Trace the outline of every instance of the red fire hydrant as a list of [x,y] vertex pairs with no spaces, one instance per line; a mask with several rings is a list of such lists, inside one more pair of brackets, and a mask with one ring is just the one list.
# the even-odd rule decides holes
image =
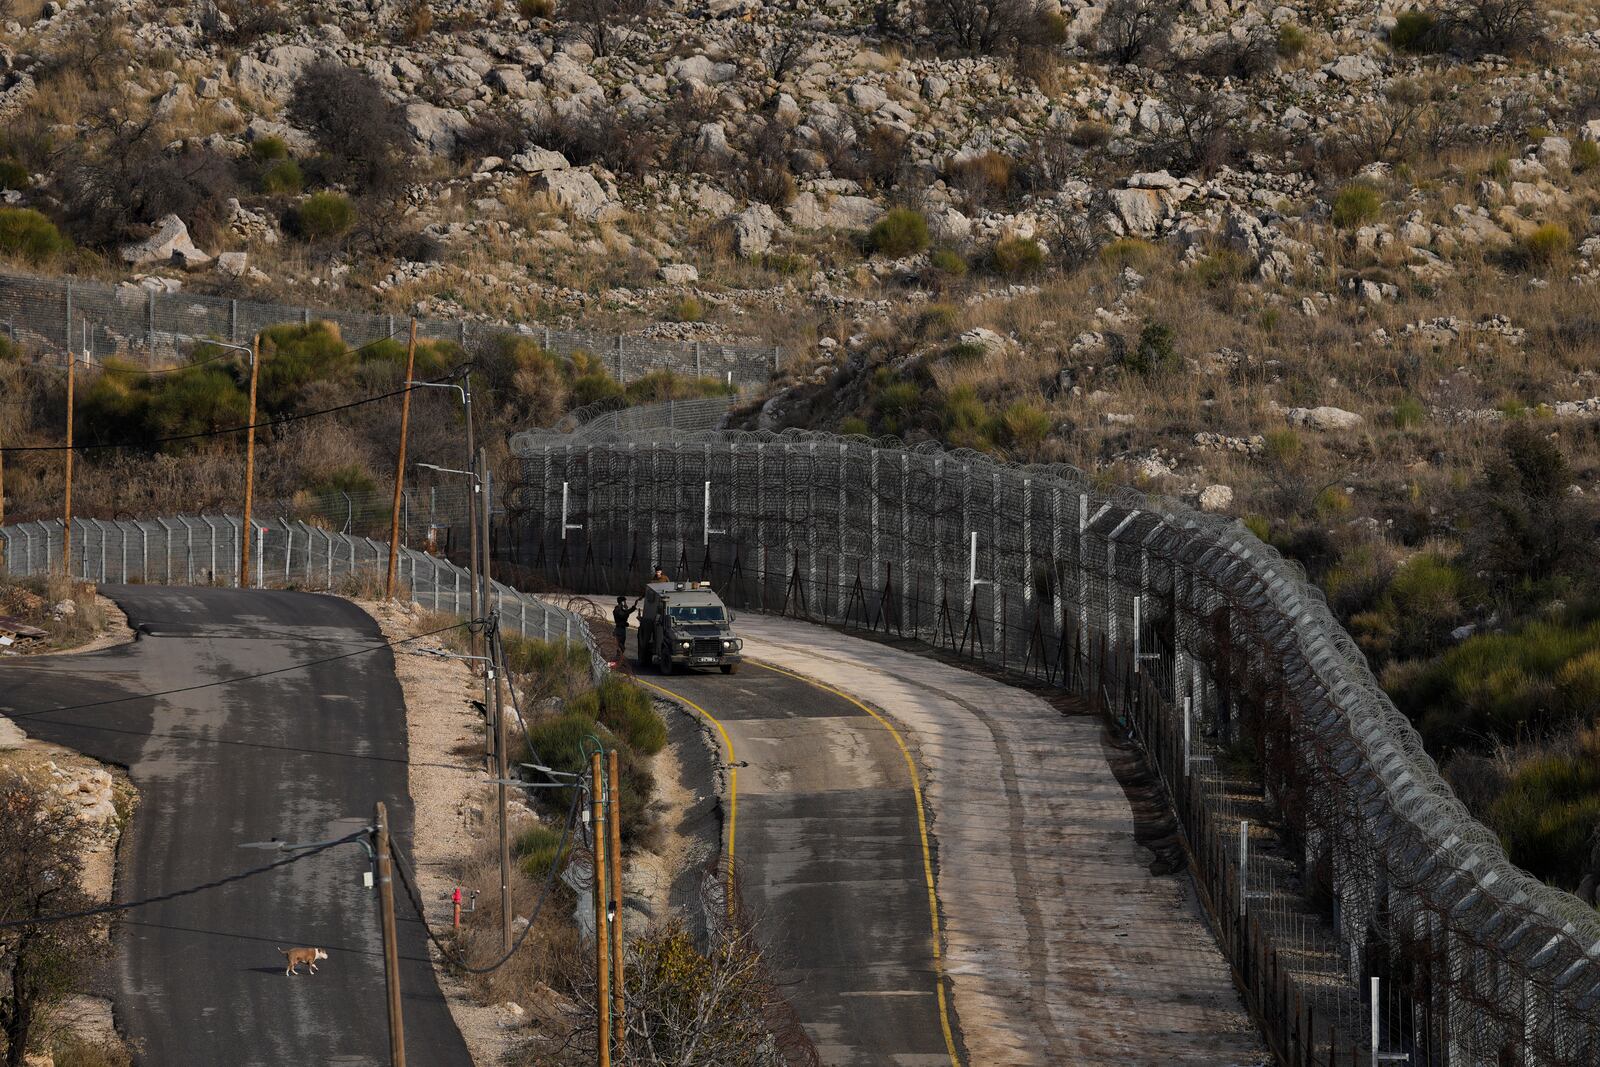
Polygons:
[[461,913],[461,906],[462,896],[460,887],[456,886],[453,891],[452,899],[454,912],[453,925],[456,930],[459,930]]

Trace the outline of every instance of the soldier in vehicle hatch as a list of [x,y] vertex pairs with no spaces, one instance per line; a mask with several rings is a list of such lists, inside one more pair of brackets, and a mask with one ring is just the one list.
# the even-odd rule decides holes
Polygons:
[[613,610],[614,629],[618,645],[618,663],[622,660],[625,650],[630,618],[637,611],[640,598],[636,598],[632,606],[628,606],[627,599],[624,595],[619,595]]

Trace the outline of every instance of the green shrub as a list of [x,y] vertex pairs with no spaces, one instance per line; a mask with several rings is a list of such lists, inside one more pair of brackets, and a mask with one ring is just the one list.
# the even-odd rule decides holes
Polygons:
[[1291,23],[1284,23],[1279,28],[1276,43],[1277,53],[1284,58],[1294,58],[1303,53],[1309,42],[1309,36],[1305,30]]
[[563,835],[561,830],[541,825],[534,825],[522,831],[513,843],[513,852],[521,869],[531,878],[542,883],[552,870],[564,867],[573,843],[570,838],[563,847]]
[[1551,222],[1540,225],[1521,239],[1518,248],[1518,258],[1525,267],[1532,269],[1548,267],[1562,260],[1572,250],[1573,240],[1569,231],[1563,224]]
[[796,253],[766,253],[761,260],[764,268],[785,277],[796,277],[811,270],[812,262],[809,257]]
[[573,699],[568,709],[595,718],[634,749],[646,755],[656,755],[666,744],[666,725],[655,710],[649,692],[620,675],[608,674],[599,686]]
[[1416,398],[1408,396],[1397,401],[1391,412],[1391,420],[1396,429],[1410,429],[1420,425],[1426,420],[1427,411],[1423,404]]
[[1045,258],[1043,248],[1035,239],[1019,237],[1007,237],[996,243],[992,250],[991,259],[995,271],[1004,277],[1015,278],[1030,276],[1043,268]]
[[1143,326],[1137,345],[1125,356],[1125,361],[1130,370],[1142,375],[1152,375],[1176,366],[1177,358],[1174,329],[1164,323],[1152,321]]
[[287,144],[282,138],[274,135],[268,135],[255,140],[251,145],[250,152],[252,159],[258,163],[264,163],[288,159],[289,155]]
[[26,166],[12,158],[0,159],[0,188],[15,190],[25,190],[31,185],[31,176]]
[[954,365],[963,365],[976,363],[982,361],[987,354],[989,350],[985,345],[973,342],[958,342],[947,349],[943,354],[943,360],[947,363]]
[[840,420],[837,433],[844,436],[870,436],[870,425],[863,419],[856,416],[848,416]]
[[903,380],[895,380],[876,384],[873,397],[874,407],[880,415],[895,419],[909,415],[921,403],[922,391],[915,382]]
[[953,305],[942,303],[931,303],[924,306],[916,318],[916,331],[919,336],[943,339],[951,336],[960,330],[962,314],[960,309]]
[[1576,889],[1587,870],[1590,846],[1595,827],[1600,824],[1600,731],[1591,728],[1578,732],[1569,743],[1553,746],[1513,764],[1504,788],[1487,811],[1486,821],[1498,833],[1511,861],[1541,879],[1568,890]]
[[898,207],[892,209],[873,225],[866,236],[866,248],[869,253],[879,253],[898,258],[919,252],[928,247],[929,234],[926,220],[921,213],[911,208]]
[[0,363],[10,362],[18,358],[20,350],[6,333],[0,333]]
[[545,641],[503,633],[502,642],[507,671],[522,679],[524,697],[530,703],[552,698],[567,700],[588,689],[592,684],[589,653],[586,646],[576,641]]
[[1353,182],[1345,185],[1337,193],[1334,199],[1332,217],[1336,226],[1347,229],[1372,221],[1378,217],[1382,204],[1378,191],[1365,183]]
[[1592,701],[1590,666],[1600,645],[1600,623],[1578,619],[1535,621],[1511,632],[1474,636],[1426,663],[1399,666],[1384,672],[1383,681],[1401,709],[1416,723],[1431,753],[1446,754],[1459,748],[1480,749],[1498,742],[1553,733],[1573,720],[1592,720],[1600,708]]
[[1023,402],[1016,402],[1006,407],[999,417],[999,433],[1002,440],[1008,447],[1022,451],[1030,451],[1037,448],[1045,439],[1053,428],[1053,420],[1045,411],[1036,405]]
[[682,323],[694,323],[702,321],[705,313],[705,309],[701,301],[693,295],[683,295],[674,300],[669,309],[669,317],[674,321]]
[[1389,36],[1390,45],[1398,52],[1413,54],[1432,53],[1442,51],[1446,43],[1437,16],[1431,12],[1420,10],[1409,10],[1398,15]]
[[942,274],[952,279],[962,277],[968,272],[968,265],[964,257],[957,251],[947,248],[942,248],[932,251],[929,261],[932,268]]
[[980,451],[990,448],[993,421],[987,408],[970,387],[963,386],[948,391],[943,397],[941,419],[944,437],[949,445],[956,448],[968,448]]
[[1255,270],[1255,265],[1249,257],[1231,248],[1219,247],[1194,264],[1191,270],[1191,276],[1206,288],[1215,289],[1245,280],[1251,277]]
[[48,218],[33,208],[0,208],[0,254],[16,257],[36,267],[67,251],[71,246]]
[[722,379],[710,377],[698,378],[663,369],[649,372],[629,382],[623,392],[629,403],[634,405],[672,400],[682,400],[730,394],[737,391]]
[[555,0],[519,0],[518,5],[519,12],[525,20],[550,19],[555,13]]
[[328,240],[343,234],[353,226],[356,220],[355,210],[349,199],[342,194],[329,191],[323,191],[311,195],[299,203],[291,213],[291,228],[298,237],[311,242]]
[[1588,140],[1580,140],[1573,145],[1572,156],[1572,165],[1575,172],[1586,173],[1600,166],[1600,143]]
[[[465,361],[466,355],[456,342],[447,340],[428,340],[418,339],[416,347],[413,372],[414,379],[436,378]],[[407,356],[407,345],[396,338],[388,338],[360,347],[358,354],[361,365],[386,364],[394,368],[396,385],[404,372]]]
[[[346,347],[336,325],[321,321],[308,324],[287,324],[270,328],[262,333],[263,357],[259,373],[259,404],[264,411],[273,414],[285,412],[297,405],[305,389],[316,382],[342,377],[353,367],[356,358]],[[198,354],[206,351],[203,345]]]
[[293,159],[282,159],[274,162],[264,169],[259,180],[260,192],[271,195],[298,194],[302,189],[304,178],[300,167]]
[[210,364],[179,373],[163,375],[153,381],[148,401],[147,430],[153,435],[165,437],[207,432],[244,425],[248,420],[248,399],[232,372],[220,364]]
[[1137,269],[1143,269],[1157,262],[1161,256],[1160,250],[1151,242],[1138,238],[1120,238],[1107,243],[1100,251],[1099,256],[1102,262],[1114,268],[1133,267]]

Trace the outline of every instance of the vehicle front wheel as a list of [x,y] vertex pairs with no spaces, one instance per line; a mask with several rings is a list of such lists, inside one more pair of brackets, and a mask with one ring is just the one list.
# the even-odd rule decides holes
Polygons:
[[739,664],[726,664],[721,666],[721,672],[726,675],[736,674],[739,668]]

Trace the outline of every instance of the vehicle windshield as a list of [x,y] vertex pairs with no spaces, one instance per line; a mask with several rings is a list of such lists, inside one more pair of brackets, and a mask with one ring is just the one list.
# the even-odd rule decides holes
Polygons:
[[724,621],[724,608],[720,605],[703,605],[699,606],[681,605],[668,605],[668,614],[673,620],[685,622],[704,623],[719,623]]

